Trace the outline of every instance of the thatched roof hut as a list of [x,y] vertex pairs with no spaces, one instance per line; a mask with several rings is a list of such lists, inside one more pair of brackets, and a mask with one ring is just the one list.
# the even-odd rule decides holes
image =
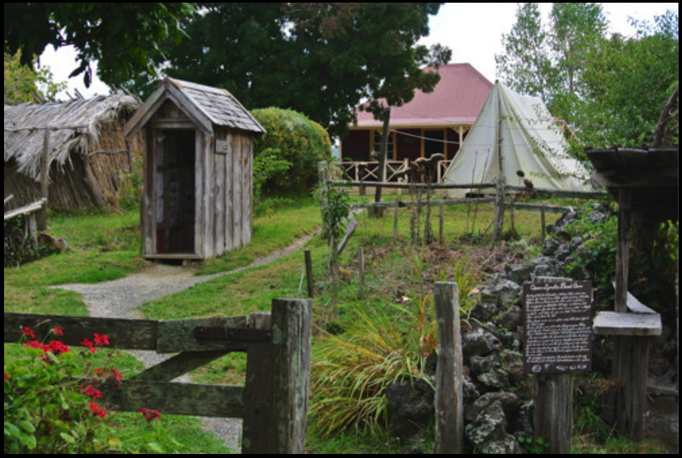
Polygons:
[[61,103],[4,105],[4,191],[5,195],[14,194],[14,205],[19,206],[34,200],[40,196],[40,182],[47,134],[49,170],[49,205],[53,208],[69,210],[84,206],[116,205],[121,198],[131,192],[125,185],[126,178],[132,171],[134,153],[141,154],[144,144],[140,136],[127,141],[123,133],[123,125],[140,106],[140,101],[131,95],[119,92],[112,95]]

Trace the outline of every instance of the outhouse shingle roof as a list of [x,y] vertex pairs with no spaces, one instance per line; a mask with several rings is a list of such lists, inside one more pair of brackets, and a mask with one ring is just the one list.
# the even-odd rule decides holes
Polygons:
[[172,78],[165,79],[175,86],[189,98],[214,124],[232,128],[260,133],[264,133],[265,130],[250,114],[233,95],[226,90],[202,85]]
[[128,123],[125,128],[126,135],[130,136],[142,127],[161,106],[166,99],[171,99],[182,110],[203,130],[210,135],[213,131],[212,125],[226,127],[259,134],[267,132],[236,98],[226,90],[198,84],[167,77],[155,92],[146,100],[144,104]]

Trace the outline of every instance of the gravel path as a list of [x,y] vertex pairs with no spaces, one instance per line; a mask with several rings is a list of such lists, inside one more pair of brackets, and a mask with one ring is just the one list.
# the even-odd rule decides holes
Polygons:
[[[195,277],[193,269],[189,268],[159,264],[154,264],[140,272],[118,280],[94,284],[77,284],[59,285],[59,289],[74,291],[80,293],[88,309],[89,315],[93,317],[126,318],[142,318],[141,313],[136,309],[141,304],[188,288],[198,283],[222,276],[229,275],[251,268],[262,266],[300,250],[315,234],[311,234],[298,240],[291,245],[255,261],[249,266],[222,273]],[[240,451],[241,419],[201,418],[204,428],[220,439],[229,447],[236,451]],[[155,365],[169,358],[154,352],[144,351],[130,351],[147,367]],[[183,383],[193,383],[188,374],[174,380]]]

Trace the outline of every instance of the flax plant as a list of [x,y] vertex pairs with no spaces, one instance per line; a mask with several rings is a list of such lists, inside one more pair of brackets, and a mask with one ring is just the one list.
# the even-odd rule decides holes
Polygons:
[[[385,396],[386,389],[391,382],[414,377],[426,378],[423,374],[423,354],[420,350],[420,337],[407,331],[400,323],[417,320],[417,312],[387,304],[389,309],[396,309],[401,318],[377,311],[369,315],[360,304],[356,303],[349,306],[354,325],[341,335],[322,334],[319,342],[315,345],[311,376],[312,414],[317,417],[318,432],[326,436],[331,433],[351,426],[374,429],[387,423],[387,404]],[[430,326],[419,326],[414,329],[430,329]]]

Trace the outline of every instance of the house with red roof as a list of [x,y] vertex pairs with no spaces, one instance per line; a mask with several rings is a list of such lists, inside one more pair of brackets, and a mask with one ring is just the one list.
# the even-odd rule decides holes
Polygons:
[[[400,107],[391,107],[390,134],[387,160],[402,162],[422,157],[427,158],[436,153],[444,153],[446,161],[454,157],[483,106],[493,86],[485,77],[469,64],[451,64],[441,66],[439,70],[441,79],[432,93],[417,91],[412,101]],[[370,152],[379,150],[381,137],[382,121],[375,120],[371,113],[357,110],[357,124],[350,127],[349,133],[341,142],[341,161],[371,161]]]

